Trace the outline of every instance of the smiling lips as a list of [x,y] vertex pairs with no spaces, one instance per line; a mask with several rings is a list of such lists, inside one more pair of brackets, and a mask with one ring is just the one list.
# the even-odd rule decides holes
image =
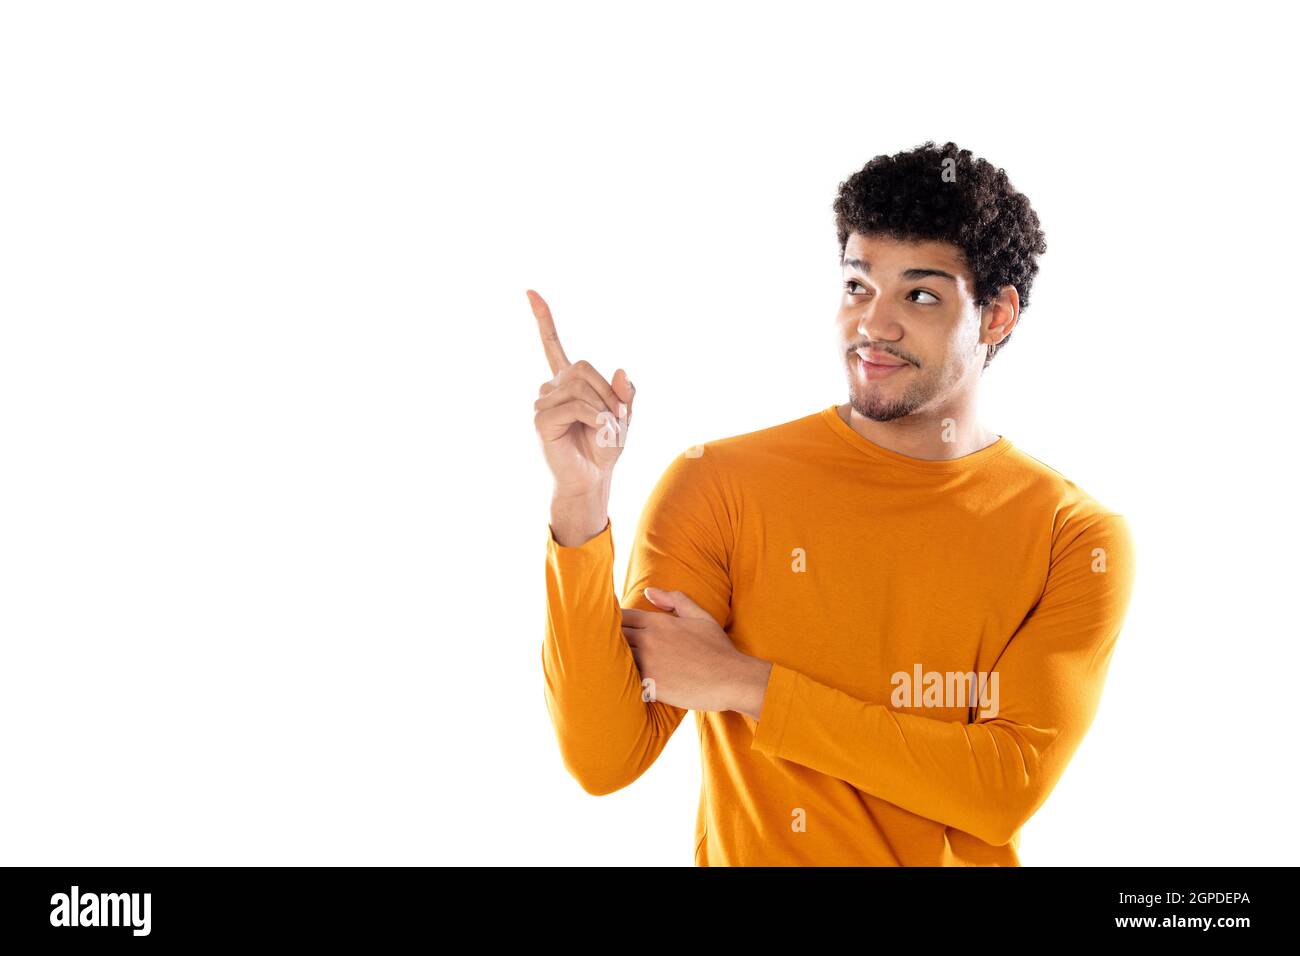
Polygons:
[[910,363],[904,362],[886,354],[868,349],[856,349],[855,353],[859,359],[859,365],[867,378],[872,381],[897,373],[899,369],[907,367]]

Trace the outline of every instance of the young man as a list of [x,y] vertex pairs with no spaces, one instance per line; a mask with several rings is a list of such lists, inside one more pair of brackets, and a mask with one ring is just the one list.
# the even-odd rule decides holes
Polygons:
[[606,794],[628,785],[651,765],[689,709],[695,711],[704,767],[693,858],[698,865],[1019,865],[1019,830],[1050,794],[1093,719],[1134,582],[1134,549],[1126,522],[1055,471],[979,424],[976,399],[983,369],[1008,342],[1027,302],[1045,242],[1035,212],[1002,171],[956,147],[928,142],[912,151],[876,158],[842,184],[834,204],[845,284],[838,320],[850,401],[776,426],[694,447],[669,464],[645,508],[631,553],[622,608],[612,588],[613,548],[607,508],[612,473],[629,423],[634,390],[622,368],[608,382],[587,363],[567,361],[545,302],[528,291],[554,377],[540,388],[535,425],[555,481],[546,559],[548,614],[542,653],[546,701],[566,766],[588,793]]

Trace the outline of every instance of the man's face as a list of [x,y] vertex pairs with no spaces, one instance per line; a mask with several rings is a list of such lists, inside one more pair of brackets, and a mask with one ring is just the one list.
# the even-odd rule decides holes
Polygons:
[[843,285],[837,323],[845,356],[852,408],[865,417],[883,422],[941,406],[950,398],[977,382],[986,350],[980,346],[981,310],[974,304],[974,280],[957,246],[935,241],[904,243],[882,235],[851,233],[846,244],[842,273]]

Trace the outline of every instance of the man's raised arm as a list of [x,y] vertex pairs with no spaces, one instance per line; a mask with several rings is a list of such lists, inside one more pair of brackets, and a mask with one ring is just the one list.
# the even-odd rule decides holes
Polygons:
[[[687,711],[653,699],[653,686],[643,686],[633,655],[623,635],[621,607],[613,586],[613,537],[608,515],[611,473],[626,439],[634,390],[621,368],[609,384],[586,362],[570,363],[564,354],[546,302],[530,290],[529,296],[554,378],[540,387],[535,422],[543,451],[555,481],[546,547],[547,625],[541,650],[547,706],[566,767],[588,793],[607,794],[630,784],[653,763]],[[730,593],[725,568],[711,558],[704,570],[693,556],[702,546],[687,539],[698,519],[695,488],[675,478],[671,467],[648,502],[637,532],[628,571],[629,589],[652,573],[658,581],[678,581],[703,593],[722,594],[713,601],[725,618]],[[653,611],[654,606],[638,590],[628,592],[626,606]]]

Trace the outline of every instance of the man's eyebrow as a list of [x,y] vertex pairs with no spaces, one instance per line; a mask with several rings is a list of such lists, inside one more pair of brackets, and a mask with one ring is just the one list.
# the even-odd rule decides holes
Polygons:
[[[924,268],[911,268],[903,271],[899,277],[905,280],[917,280],[933,276],[944,278],[957,282],[957,277],[943,270]],[[869,263],[856,258],[842,258],[841,263],[842,268],[856,268],[864,274],[869,274],[870,270]]]

